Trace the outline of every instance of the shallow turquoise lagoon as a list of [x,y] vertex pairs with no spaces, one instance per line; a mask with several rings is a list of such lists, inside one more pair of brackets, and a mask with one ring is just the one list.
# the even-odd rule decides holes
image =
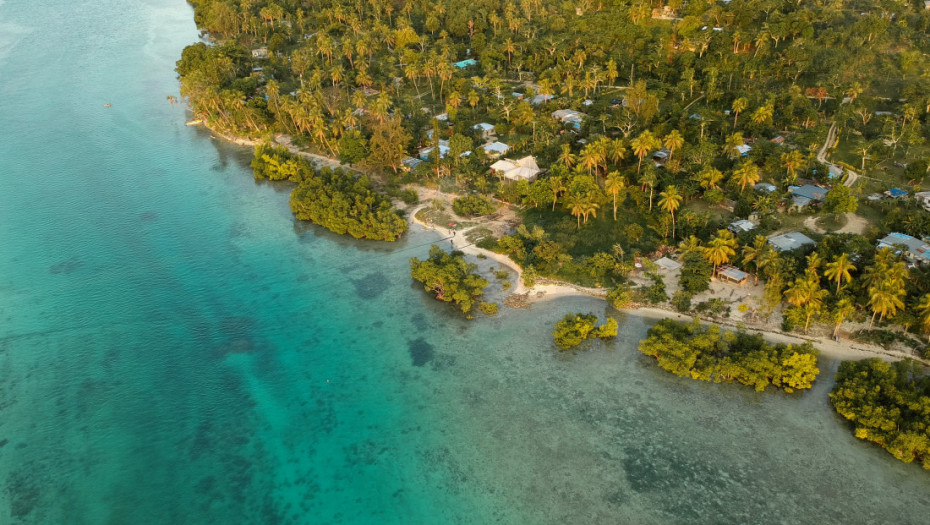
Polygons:
[[649,322],[629,317],[617,341],[571,357],[556,353],[549,334],[551,324],[569,309],[606,313],[602,302],[570,298],[467,322],[410,283],[407,260],[425,254],[435,234],[415,231],[399,244],[359,243],[294,222],[286,207],[289,186],[256,183],[246,167],[249,151],[220,143],[201,129],[185,127],[185,110],[165,99],[178,93],[173,66],[184,46],[198,39],[190,7],[180,0],[0,0],[0,354],[0,523],[50,524],[568,523],[926,523],[930,504],[930,476],[854,439],[827,406],[833,362],[814,391],[794,396],[692,382],[668,376],[634,350]]

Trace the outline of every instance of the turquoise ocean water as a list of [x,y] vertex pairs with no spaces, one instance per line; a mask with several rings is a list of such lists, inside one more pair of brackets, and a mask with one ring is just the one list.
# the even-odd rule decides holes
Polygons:
[[407,259],[425,253],[435,234],[415,231],[399,244],[358,243],[294,222],[287,208],[288,186],[256,183],[246,166],[250,152],[218,142],[203,130],[186,127],[184,109],[165,100],[178,91],[173,68],[182,48],[197,39],[191,10],[182,0],[0,0],[0,441],[0,524],[616,523],[926,523],[930,504],[930,475],[854,439],[827,406],[833,362],[815,389],[801,395],[759,394],[734,386],[702,384],[668,376],[634,350],[649,323],[628,317],[617,342],[570,357],[555,352],[548,332],[554,320],[570,309],[605,313],[603,302],[570,298],[468,323],[410,283]]

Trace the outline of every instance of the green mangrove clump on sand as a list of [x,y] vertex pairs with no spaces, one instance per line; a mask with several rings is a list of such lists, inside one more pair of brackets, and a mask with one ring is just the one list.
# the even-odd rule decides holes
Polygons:
[[809,343],[799,345],[766,343],[760,334],[749,334],[741,330],[736,332],[723,331],[718,325],[702,326],[697,319],[689,323],[667,319],[659,322],[650,329],[646,338],[640,342],[639,349],[643,354],[656,358],[660,367],[679,376],[714,382],[736,382],[753,387],[759,392],[771,385],[792,393],[795,389],[809,389],[819,374],[817,366],[817,350]]
[[417,258],[410,259],[411,274],[412,278],[424,284],[425,290],[434,294],[437,300],[452,303],[458,306],[464,314],[469,314],[476,305],[480,303],[479,299],[483,294],[484,288],[490,284],[476,272],[478,266],[466,261],[463,253],[459,251],[447,253],[436,245],[432,245],[427,259],[422,261]]
[[898,459],[907,463],[917,461],[926,469],[930,470],[930,379],[917,363],[911,360],[889,363],[876,358],[860,361],[845,361],[840,365],[835,379],[836,383],[830,394],[831,403],[837,412],[852,423],[857,438],[878,444]]

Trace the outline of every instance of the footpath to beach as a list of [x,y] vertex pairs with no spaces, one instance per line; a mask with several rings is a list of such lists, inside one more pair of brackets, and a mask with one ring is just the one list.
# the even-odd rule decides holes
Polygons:
[[[493,218],[481,219],[467,229],[456,230],[440,225],[422,222],[416,214],[435,199],[444,200],[449,206],[456,196],[433,189],[415,186],[421,203],[408,211],[410,221],[426,229],[435,231],[450,239],[454,248],[464,253],[479,264],[479,269],[486,273],[492,270],[488,264],[481,264],[481,261],[493,261],[506,267],[515,274],[513,290],[498,290],[496,294],[507,303],[516,306],[529,306],[533,303],[571,296],[590,296],[604,299],[608,290],[601,288],[587,288],[563,282],[541,279],[531,288],[524,287],[522,276],[522,268],[507,256],[480,248],[467,239],[466,234],[472,229],[486,227],[501,233],[510,229],[509,223],[516,215],[507,207],[507,214]],[[930,367],[929,361],[901,351],[891,350],[875,345],[844,340],[836,341],[828,337],[803,335],[783,332],[766,323],[739,321],[698,317],[702,322],[715,324],[734,329],[741,328],[752,333],[759,333],[771,342],[791,344],[811,343],[825,355],[841,359],[854,360],[877,357],[890,361],[912,358]],[[302,151],[292,143],[290,136],[279,134],[274,136],[273,143],[285,147],[292,153],[310,161],[318,167],[339,168],[356,171],[352,166],[344,165],[336,159]],[[627,314],[653,319],[691,320],[696,316],[651,306],[644,306],[621,310]],[[254,146],[264,141],[235,137],[207,128],[215,135],[227,141],[243,146]],[[818,154],[819,161],[838,167],[827,162],[825,156],[836,135],[835,123],[829,130],[827,140]],[[850,187],[859,175],[849,171],[850,175],[845,184]]]
[[[481,260],[491,260],[505,266],[516,274],[513,296],[520,296],[518,304],[527,306],[537,302],[572,296],[588,296],[604,299],[608,290],[603,288],[587,288],[562,282],[541,279],[531,288],[525,287],[522,281],[522,268],[508,257],[476,246],[467,239],[466,235],[471,229],[492,226],[494,222],[503,223],[500,219],[481,222],[462,230],[455,231],[450,228],[421,221],[417,216],[418,212],[428,206],[432,199],[442,199],[451,202],[455,195],[442,193],[434,189],[418,188],[421,202],[408,213],[411,222],[450,238],[453,246],[477,262]],[[836,341],[827,337],[782,332],[769,323],[751,322],[714,318],[697,317],[703,322],[716,324],[733,330],[741,328],[751,333],[758,333],[771,342],[799,345],[809,341],[826,356],[847,360],[856,360],[878,357],[888,361],[911,358],[930,366],[930,361],[896,350],[889,350],[877,345],[843,340]],[[652,306],[641,306],[621,311],[630,315],[652,319],[669,319],[688,321],[697,316]]]

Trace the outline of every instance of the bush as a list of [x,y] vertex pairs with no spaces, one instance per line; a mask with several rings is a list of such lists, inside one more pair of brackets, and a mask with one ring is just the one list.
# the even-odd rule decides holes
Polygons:
[[571,313],[565,315],[562,320],[557,322],[552,333],[555,343],[564,350],[568,350],[577,346],[587,339],[616,337],[618,326],[616,320],[609,317],[603,326],[597,327],[597,317],[592,314]]
[[419,198],[418,194],[415,190],[407,189],[400,192],[400,198],[405,204],[412,205],[419,203]]
[[491,200],[485,197],[477,195],[469,195],[471,196],[462,197],[455,199],[453,203],[453,209],[457,215],[464,217],[471,217],[487,215],[495,211],[497,207]]
[[683,256],[682,260],[683,266],[680,274],[679,285],[681,289],[692,295],[698,293],[708,290],[713,270],[712,266],[700,252],[689,252]]
[[423,261],[416,258],[410,259],[411,277],[424,284],[424,288],[435,295],[438,300],[457,304],[463,313],[469,314],[478,298],[482,295],[484,288],[490,284],[475,272],[477,265],[467,262],[461,252],[447,253],[434,244],[430,249],[429,258]]
[[498,305],[496,302],[492,303],[482,302],[479,307],[481,311],[487,315],[493,315],[498,313]]
[[633,303],[633,292],[628,283],[622,283],[611,290],[606,294],[606,299],[614,308],[621,309],[629,308]]
[[723,332],[719,326],[703,326],[696,320],[690,323],[664,319],[649,329],[646,339],[640,341],[639,350],[644,354],[656,358],[660,367],[678,376],[715,382],[735,382],[752,386],[759,392],[772,385],[791,393],[794,389],[810,389],[819,372],[817,365],[817,352],[808,342],[801,345],[772,344],[765,342],[761,335],[747,333],[741,330],[734,333]]
[[290,209],[299,220],[308,220],[324,227],[338,234],[349,234],[356,238],[393,241],[400,237],[407,229],[408,223],[392,206],[388,197],[374,190],[367,176],[358,177],[340,170],[331,170],[325,167],[318,174],[306,176],[292,192],[290,198]]
[[691,300],[692,296],[687,292],[683,290],[676,291],[671,300],[672,304],[678,312],[688,312],[691,308]]

